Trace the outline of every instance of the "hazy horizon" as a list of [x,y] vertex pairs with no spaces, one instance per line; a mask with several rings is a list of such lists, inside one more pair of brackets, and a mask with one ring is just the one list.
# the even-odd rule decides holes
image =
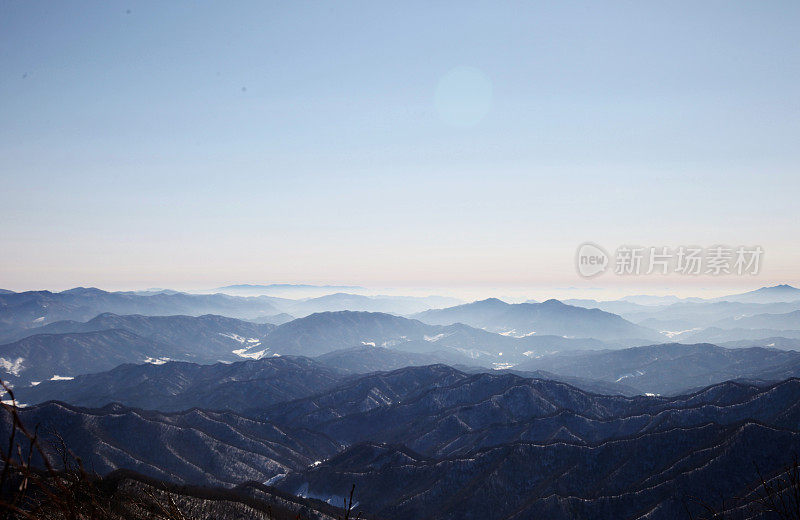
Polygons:
[[[497,298],[512,303],[523,302],[527,300],[543,301],[549,299],[567,300],[574,299],[614,300],[629,297],[646,295],[651,296],[675,296],[681,298],[698,298],[709,299],[752,291],[760,288],[783,284],[794,285],[789,282],[780,282],[761,284],[748,284],[713,287],[694,286],[685,288],[675,287],[604,287],[600,286],[568,287],[492,286],[442,286],[420,287],[364,286],[353,285],[352,288],[334,289],[326,288],[324,284],[288,283],[284,282],[222,284],[210,287],[186,286],[105,286],[93,284],[85,284],[51,287],[17,287],[0,286],[0,288],[21,292],[35,290],[49,290],[55,292],[72,289],[76,287],[93,287],[108,291],[148,291],[173,290],[195,294],[207,294],[219,292],[239,296],[253,296],[257,294],[244,291],[220,290],[231,285],[270,285],[271,283],[291,285],[311,285],[315,287],[302,291],[287,289],[275,289],[258,293],[270,296],[293,299],[311,298],[339,293],[355,294],[369,296],[413,296],[417,297],[436,296],[456,298],[466,302],[489,298]],[[329,284],[333,285],[352,285],[350,284]]]

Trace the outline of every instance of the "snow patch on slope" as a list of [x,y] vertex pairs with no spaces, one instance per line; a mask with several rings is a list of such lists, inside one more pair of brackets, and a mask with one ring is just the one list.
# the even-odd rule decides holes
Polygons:
[[233,350],[232,353],[238,356],[243,358],[247,358],[257,360],[262,358],[269,349],[264,349],[256,351],[250,351],[251,347],[241,349]]
[[260,340],[257,338],[247,338],[234,333],[224,333],[220,332],[219,335],[229,338],[239,343],[243,344],[249,344],[250,347],[257,346],[254,344],[260,344]]
[[639,377],[645,375],[645,371],[638,370],[633,373],[625,374],[618,378],[615,382],[618,383],[624,379],[633,378]]
[[513,367],[517,365],[513,363],[505,363],[496,362],[492,363],[494,371],[495,370],[505,370],[513,368]]
[[171,359],[167,357],[154,358],[152,357],[146,357],[144,361],[146,363],[157,365],[161,365],[167,363],[165,362],[171,361]]
[[11,374],[15,376],[19,376],[19,373],[24,369],[23,362],[25,361],[23,357],[19,357],[13,360],[2,358],[0,358],[0,368]]
[[665,335],[669,338],[673,338],[687,333],[697,331],[702,329],[699,327],[689,329],[680,331],[670,331],[664,330],[659,332]]
[[286,473],[278,473],[269,479],[263,482],[263,484],[267,486],[271,486],[273,485],[282,479],[286,476]]

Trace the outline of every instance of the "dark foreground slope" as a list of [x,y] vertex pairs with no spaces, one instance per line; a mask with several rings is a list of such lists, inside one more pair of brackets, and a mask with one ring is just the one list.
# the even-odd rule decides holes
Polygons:
[[325,417],[315,412],[290,419],[327,435],[350,448],[319,465],[294,472],[276,484],[285,491],[325,499],[348,481],[363,490],[358,499],[366,510],[386,518],[643,518],[685,518],[685,506],[694,507],[697,496],[712,503],[722,497],[742,496],[759,484],[759,473],[774,475],[800,448],[800,380],[791,380],[766,388],[727,382],[681,398],[631,398],[591,395],[560,383],[481,374],[430,390],[404,401],[357,414],[341,413],[346,404],[329,403]]
[[[55,434],[59,435],[76,456],[80,458],[85,466],[102,475],[121,468],[133,470],[152,477],[180,483],[233,486],[247,480],[264,481],[289,469],[298,469],[335,454],[341,447],[323,435],[301,429],[291,429],[249,419],[230,413],[211,412],[197,409],[171,414],[126,408],[119,405],[111,405],[101,409],[88,409],[52,402],[19,410],[23,424],[39,427],[51,461],[59,459]],[[4,409],[0,435],[6,443],[11,431],[11,417]]]
[[[30,472],[25,465],[17,465],[6,477],[6,485],[0,491],[0,508],[6,510],[14,504],[20,504],[25,512],[11,518],[25,518],[29,520],[88,518],[95,520],[228,520],[240,519],[257,520],[337,520],[345,517],[346,511],[318,500],[301,498],[259,483],[251,481],[229,488],[173,484],[126,470],[118,470],[104,477],[99,477],[73,466],[65,472],[63,466],[51,472]],[[354,506],[350,514],[362,514]],[[27,478],[27,485],[20,488],[19,483]],[[53,487],[56,480],[60,481],[60,487]],[[57,489],[58,493],[48,493],[49,489]]]
[[[383,402],[360,400],[354,390],[365,380],[359,380],[325,395],[308,397],[283,405],[276,405],[265,411],[262,417],[281,424],[305,427],[324,434],[338,443],[347,446],[368,441],[403,445],[426,456],[441,457],[464,455],[478,449],[516,442],[568,442],[573,444],[592,445],[616,439],[675,428],[688,428],[710,423],[729,425],[745,420],[753,420],[792,430],[800,423],[800,381],[795,379],[767,388],[731,383],[720,384],[697,393],[675,398],[605,396],[586,393],[565,383],[523,378],[512,375],[479,374],[474,376],[454,378],[450,383],[409,394],[406,398],[392,399],[382,392]],[[362,387],[360,394],[377,393],[373,383]],[[382,377],[399,377],[398,371]]]
[[[800,452],[800,380],[790,379],[768,387],[730,382],[678,397],[594,395],[561,382],[526,378],[507,373],[467,374],[441,364],[356,376],[313,395],[251,411],[251,417],[197,409],[178,413],[147,412],[117,405],[98,410],[48,403],[20,410],[25,422],[59,430],[77,455],[101,473],[124,467],[173,482],[234,485],[244,480],[267,481],[286,492],[339,504],[352,483],[357,485],[359,505],[376,516],[389,519],[420,518],[445,519],[578,518],[651,519],[686,518],[683,508],[694,496],[712,502],[721,497],[744,496],[758,484],[758,469],[768,478],[791,460],[791,453]],[[7,419],[0,446],[7,441]]]
[[486,449],[464,456],[439,460],[421,456],[401,446],[369,443],[356,446],[321,465],[290,476],[278,484],[285,491],[313,496],[328,496],[347,483],[355,483],[360,492],[359,499],[365,509],[385,518],[490,519],[673,519],[687,518],[686,507],[698,511],[694,498],[717,501],[719,497],[737,497],[759,484],[753,457],[768,474],[787,459],[785,453],[800,450],[800,434],[752,422],[727,426],[710,424],[689,428],[679,428],[606,442],[595,446],[582,446],[564,442],[508,444]]

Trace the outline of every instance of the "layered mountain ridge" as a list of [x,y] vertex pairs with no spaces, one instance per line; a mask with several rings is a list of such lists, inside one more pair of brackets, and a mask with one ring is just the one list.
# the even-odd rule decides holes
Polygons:
[[[587,393],[564,383],[524,378],[511,374],[466,374],[441,364],[372,374],[343,382],[315,395],[269,406],[251,417],[197,409],[172,413],[154,412],[114,405],[94,410],[51,402],[20,409],[22,420],[63,429],[77,455],[104,473],[122,467],[172,481],[231,485],[242,476],[270,483],[289,493],[331,501],[355,482],[361,508],[383,518],[406,518],[423,512],[437,518],[514,518],[546,513],[551,518],[573,518],[576,512],[591,517],[633,518],[652,510],[651,518],[674,518],[690,493],[700,493],[713,481],[714,490],[732,497],[756,484],[759,476],[746,460],[754,453],[743,447],[759,445],[760,470],[769,475],[785,462],[785,454],[800,447],[800,435],[795,430],[800,421],[800,380],[792,379],[766,387],[726,382],[678,398],[605,396]],[[4,415],[4,432],[8,432],[8,415]],[[160,439],[157,447],[145,439]]]

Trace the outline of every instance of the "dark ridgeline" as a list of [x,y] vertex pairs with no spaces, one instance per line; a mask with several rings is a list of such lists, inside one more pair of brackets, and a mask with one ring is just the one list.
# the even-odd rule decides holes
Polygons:
[[[176,411],[194,407],[234,411],[240,413],[262,410],[274,404],[320,393],[340,382],[366,373],[396,370],[400,368],[436,364],[448,358],[447,353],[419,354],[378,347],[358,347],[334,352],[313,359],[294,356],[279,356],[227,364],[201,365],[184,362],[166,362],[162,364],[124,364],[105,372],[76,376],[71,380],[46,381],[34,386],[16,388],[16,394],[20,401],[29,405],[54,400],[87,407],[99,407],[113,401],[129,406],[162,411]],[[559,375],[542,371],[524,372],[512,371],[522,376],[563,381],[590,392],[617,395],[635,395],[637,390],[622,384]],[[465,373],[498,372],[478,367],[466,366],[460,368]]]
[[64,439],[84,462],[102,473],[125,467],[161,479],[184,483],[233,485],[247,479],[270,482],[285,492],[339,502],[345,489],[356,483],[360,507],[382,518],[528,518],[539,514],[547,518],[630,518],[649,510],[654,518],[678,518],[692,495],[709,498],[741,496],[759,483],[753,460],[764,474],[773,475],[800,446],[800,435],[794,430],[799,422],[800,381],[793,379],[767,387],[726,382],[683,397],[607,396],[588,393],[564,383],[525,378],[512,374],[467,374],[440,364],[357,377],[310,396],[249,411],[251,418],[231,412],[188,411],[168,414],[131,409],[118,405],[92,410],[52,402],[19,410],[23,422],[64,429]]

